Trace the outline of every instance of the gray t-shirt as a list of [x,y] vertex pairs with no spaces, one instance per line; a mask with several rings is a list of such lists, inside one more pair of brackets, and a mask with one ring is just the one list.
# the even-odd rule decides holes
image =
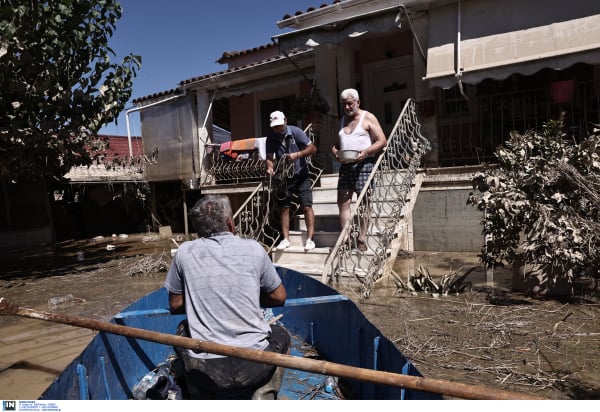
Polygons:
[[[267,338],[271,328],[264,318],[260,304],[260,291],[271,293],[281,284],[281,280],[267,254],[259,243],[250,239],[244,239],[229,233],[221,233],[208,238],[201,238],[181,244],[168,271],[164,285],[169,292],[184,295],[185,307],[192,338],[233,346],[262,350],[268,346]],[[218,355],[188,351],[191,356],[206,359],[222,357]]]

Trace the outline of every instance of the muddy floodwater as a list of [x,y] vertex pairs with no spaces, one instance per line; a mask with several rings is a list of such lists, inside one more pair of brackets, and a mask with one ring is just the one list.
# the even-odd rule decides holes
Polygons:
[[[369,299],[362,299],[355,284],[346,281],[334,286],[353,300],[363,312],[415,365],[426,377],[529,393],[554,399],[600,399],[600,305],[593,293],[561,301],[528,297],[511,291],[510,268],[497,269],[493,273],[482,270],[475,253],[450,253],[416,252],[413,256],[397,259],[394,270],[405,283],[407,271],[425,267],[437,283],[443,275],[459,274],[476,267],[465,280],[466,287],[460,294],[441,295],[399,287],[399,282],[388,277],[377,283]],[[155,234],[137,234],[67,242],[53,246],[0,250],[0,296],[20,306],[106,320],[137,299],[162,285],[171,257],[171,251],[183,238],[162,238]],[[36,399],[95,335],[95,331],[11,316],[0,316],[0,399]]]

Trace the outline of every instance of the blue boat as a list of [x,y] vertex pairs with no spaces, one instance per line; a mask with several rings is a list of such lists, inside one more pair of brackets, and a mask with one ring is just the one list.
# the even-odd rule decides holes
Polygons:
[[[312,358],[354,367],[420,377],[420,373],[414,366],[374,325],[370,323],[351,300],[321,282],[295,271],[279,267],[278,271],[285,285],[288,296],[285,306],[272,309],[272,315],[288,329],[292,337],[291,355],[305,359]],[[41,396],[40,400],[121,400],[134,399],[132,388],[150,371],[174,354],[173,346],[101,331],[75,360],[68,365]],[[285,370],[277,399],[442,399],[441,395],[398,387],[332,376],[337,386],[335,391],[325,386],[328,375],[294,369]],[[168,294],[163,287],[135,302],[116,315],[109,323],[168,334],[175,334],[176,328],[185,315],[171,315],[167,308]]]

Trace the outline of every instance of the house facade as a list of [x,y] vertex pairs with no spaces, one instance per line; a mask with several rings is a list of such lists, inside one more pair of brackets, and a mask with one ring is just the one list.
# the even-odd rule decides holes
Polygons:
[[[155,153],[158,161],[146,167],[146,179],[154,184],[170,184],[182,189],[184,217],[186,206],[201,192],[225,192],[232,195],[235,204],[243,202],[253,185],[240,181],[228,186],[206,177],[217,142],[212,130],[213,124],[230,132],[232,140],[262,137],[268,132],[267,115],[276,108],[287,113],[291,124],[319,123],[316,143],[325,173],[336,173],[337,164],[328,154],[339,125],[339,93],[350,86],[360,91],[362,107],[376,114],[386,134],[391,131],[407,99],[416,100],[422,132],[433,148],[422,161],[427,175],[414,214],[415,248],[423,250],[478,250],[481,243],[478,213],[465,207],[472,175],[482,164],[493,163],[495,148],[509,137],[510,132],[540,128],[545,121],[564,113],[565,131],[577,138],[585,137],[600,120],[600,1],[515,0],[407,0],[402,3],[388,0],[350,0],[334,2],[282,17],[275,25],[286,32],[272,36],[272,43],[249,50],[224,53],[219,62],[228,65],[225,70],[181,81],[174,89],[136,99],[146,154]],[[298,97],[318,94],[328,103],[329,111],[315,118],[295,110]],[[456,240],[457,230],[465,235]]]

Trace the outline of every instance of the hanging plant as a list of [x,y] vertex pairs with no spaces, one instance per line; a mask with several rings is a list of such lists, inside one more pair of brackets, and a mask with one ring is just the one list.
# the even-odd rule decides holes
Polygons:
[[314,92],[313,94],[307,95],[297,97],[293,102],[291,106],[291,111],[298,119],[305,115],[312,112],[316,112],[320,113],[325,114],[329,112],[329,105],[327,101],[318,92]]

